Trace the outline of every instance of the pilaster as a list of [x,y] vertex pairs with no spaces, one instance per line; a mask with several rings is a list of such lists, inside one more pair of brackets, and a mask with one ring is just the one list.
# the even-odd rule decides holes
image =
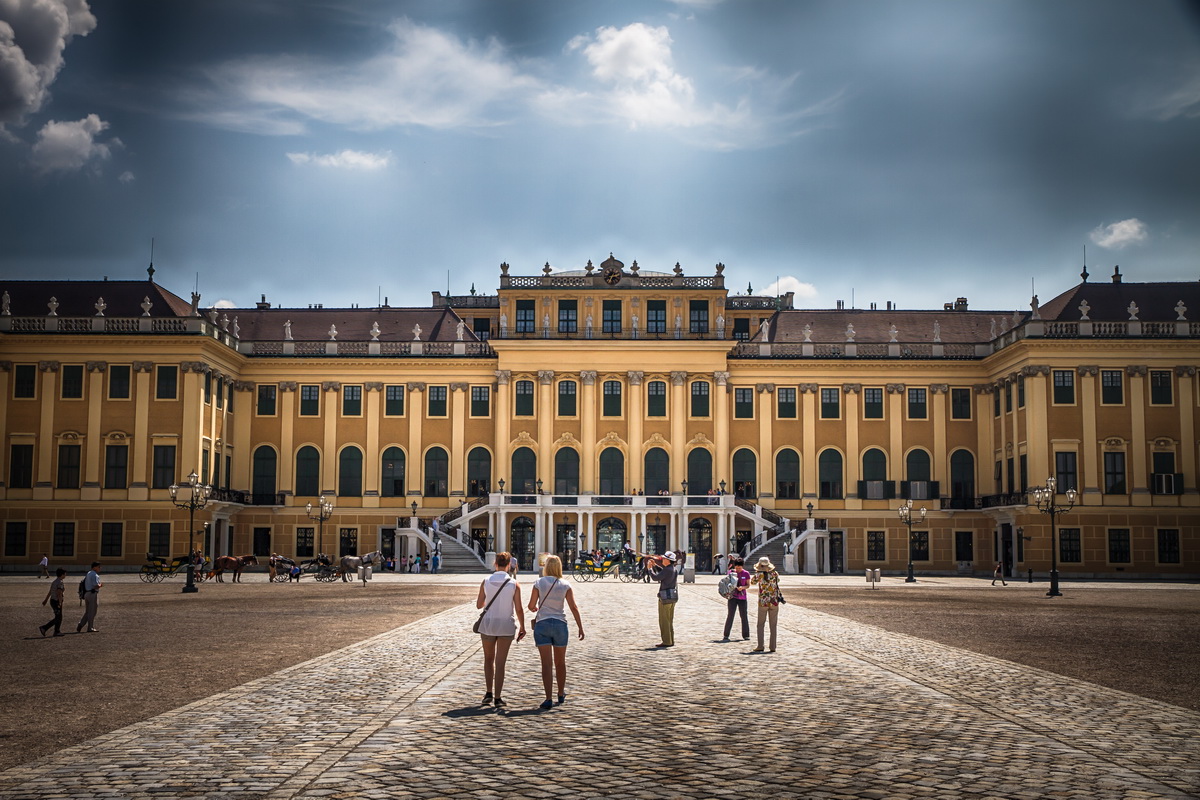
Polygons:
[[579,409],[581,420],[580,488],[582,494],[593,494],[597,485],[596,476],[597,413],[596,388],[597,372],[593,370],[585,370],[580,373],[582,393]]
[[58,361],[41,361],[38,366],[41,376],[39,391],[40,408],[39,428],[37,448],[38,452],[36,473],[33,492],[34,499],[51,499],[53,491],[54,448],[56,441],[54,434],[54,414],[57,398],[57,374],[60,366]]
[[364,409],[366,429],[366,453],[364,459],[364,487],[363,508],[378,508],[380,504],[381,464],[381,455],[379,442],[380,409],[383,390],[383,382],[366,382],[364,386],[365,402]]
[[320,470],[320,485],[321,493],[328,497],[336,496],[337,492],[336,471],[339,458],[337,446],[337,421],[340,415],[340,407],[339,400],[341,384],[335,381],[324,381],[322,385],[321,409],[323,417],[323,440],[322,449],[323,453]]
[[281,436],[278,464],[278,488],[291,496],[295,491],[295,451],[294,436],[296,413],[297,382],[280,382],[278,394]]
[[[644,406],[645,390],[643,385],[644,373],[640,371],[629,371],[627,376],[629,383],[628,441],[629,451],[627,462],[627,469],[629,476],[629,489],[644,489],[643,465],[644,421]],[[631,531],[631,537],[635,536],[636,531]]]
[[1146,430],[1146,408],[1145,385],[1147,378],[1147,368],[1144,364],[1126,367],[1126,379],[1128,386],[1128,400],[1131,422],[1131,444],[1128,457],[1132,462],[1133,479],[1130,488],[1132,505],[1147,506],[1151,504],[1148,469],[1148,463],[1150,458]]
[[[860,435],[860,423],[861,417],[860,400],[861,384],[844,384],[842,388],[843,402],[842,408],[846,447],[845,470],[845,496],[847,509],[862,508],[862,498],[857,496],[857,489],[861,474]],[[895,471],[894,461],[890,470]]]
[[675,492],[675,487],[680,487],[687,474],[686,433],[686,399],[685,394],[688,374],[684,371],[672,371],[671,376],[671,388],[670,392],[671,404],[671,491]]
[[[85,445],[84,468],[84,477],[81,493],[81,500],[100,500],[100,465],[102,441],[102,411],[104,374],[108,365],[104,362],[92,361],[85,364],[88,371],[88,424]],[[185,431],[187,417],[185,416]]]
[[422,431],[426,408],[425,382],[411,382],[407,384],[406,393],[409,435],[405,482],[408,495],[418,497],[423,494],[424,484],[424,467]]
[[465,450],[465,435],[470,388],[467,383],[458,382],[450,384],[451,440],[450,444],[449,485],[447,490],[450,496],[465,494],[466,481],[465,474],[466,455]]
[[149,499],[148,480],[148,455],[150,450],[149,421],[151,402],[150,384],[154,366],[151,362],[133,362],[134,388],[134,432],[130,445],[131,467],[129,489],[129,500],[145,500]]

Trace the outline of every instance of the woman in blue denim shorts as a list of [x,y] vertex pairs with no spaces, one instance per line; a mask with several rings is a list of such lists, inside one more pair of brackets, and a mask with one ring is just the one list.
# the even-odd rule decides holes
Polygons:
[[546,699],[539,708],[546,709],[552,708],[552,685],[557,675],[558,704],[565,702],[565,682],[566,678],[565,655],[569,637],[564,607],[569,607],[577,626],[579,639],[583,640],[585,635],[581,618],[571,586],[563,580],[562,562],[558,556],[550,555],[546,559],[543,569],[543,576],[537,580],[532,589],[528,609],[536,613],[533,629],[535,644],[538,648],[541,661],[543,685]]

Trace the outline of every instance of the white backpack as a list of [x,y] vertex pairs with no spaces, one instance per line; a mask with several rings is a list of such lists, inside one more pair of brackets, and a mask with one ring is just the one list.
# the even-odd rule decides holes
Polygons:
[[738,577],[737,573],[731,572],[725,575],[718,583],[718,592],[720,596],[726,599],[731,598],[738,588]]

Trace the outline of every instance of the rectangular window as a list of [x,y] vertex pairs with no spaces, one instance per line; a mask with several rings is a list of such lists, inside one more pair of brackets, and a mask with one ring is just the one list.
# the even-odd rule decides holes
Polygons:
[[929,540],[929,531],[912,531],[911,536],[912,557],[913,561],[929,561],[930,557]]
[[867,561],[874,561],[881,562],[887,560],[886,551],[886,531],[867,531]]
[[385,388],[385,416],[404,416],[405,392],[405,385],[387,385]]
[[271,527],[254,527],[252,534],[252,550],[254,555],[258,557],[269,557],[272,551],[271,544]]
[[121,557],[123,550],[123,524],[119,522],[101,522],[100,557]]
[[490,389],[486,386],[471,386],[471,408],[470,415],[473,417],[490,417]]
[[1078,490],[1077,457],[1076,452],[1055,452],[1056,491],[1065,492],[1070,489]]
[[533,416],[534,412],[534,385],[532,381],[524,380],[516,382],[514,394],[514,414],[517,416]]
[[216,404],[217,408],[224,408],[224,398],[225,396],[223,382],[219,379],[215,383],[215,388]]
[[60,444],[58,450],[57,488],[70,489],[77,489],[80,485],[80,468],[81,446],[77,444]]
[[840,390],[836,388],[823,388],[820,390],[821,402],[821,411],[820,415],[822,419],[836,419],[840,418]]
[[515,325],[517,333],[531,333],[535,332],[536,326],[535,316],[536,316],[535,300],[516,300],[516,310]]
[[648,333],[663,333],[667,331],[666,322],[666,300],[649,300],[647,303],[647,322],[646,329]]
[[1059,533],[1059,545],[1060,549],[1059,560],[1064,563],[1082,563],[1082,553],[1080,528],[1060,528]]
[[558,415],[565,417],[573,417],[577,415],[577,385],[575,381],[561,381],[558,385]]
[[1021,492],[1026,492],[1028,488],[1028,459],[1027,454],[1021,454],[1018,458],[1018,468],[1019,488]]
[[602,332],[607,333],[621,333],[621,301],[617,300],[604,300],[602,304]]
[[201,483],[209,483],[211,457],[209,449],[203,449],[201,455],[201,468],[198,480]]
[[362,416],[362,385],[348,385],[343,387],[342,392],[342,416],[347,417],[355,417]]
[[156,383],[155,398],[161,400],[175,400],[178,396],[178,367],[174,365],[161,365],[156,368]]
[[148,533],[148,553],[154,555],[168,558],[172,556],[171,524],[164,522],[150,522]]
[[622,387],[619,381],[605,381],[603,387],[603,416],[610,417],[619,417],[622,413]]
[[175,481],[176,445],[154,445],[153,450],[153,467],[151,488],[160,489],[169,488]]
[[923,388],[910,388],[908,391],[908,419],[927,419],[927,390]]
[[490,339],[491,325],[491,320],[487,317],[475,317],[472,322],[472,329],[476,336],[481,341],[486,341]]
[[211,374],[206,373],[203,380],[203,399],[205,404],[210,404],[212,399],[212,388],[213,382]]
[[432,417],[447,417],[447,387],[443,385],[441,386],[428,386],[428,403],[427,416]]
[[1053,370],[1053,403],[1057,405],[1073,405],[1075,401],[1075,389],[1074,372],[1067,370]]
[[994,417],[999,417],[1001,412],[1000,396],[1001,398],[1000,392],[994,390],[993,395],[993,407]]
[[37,366],[32,364],[18,364],[13,367],[13,397],[20,399],[32,399],[36,397],[37,375]]
[[883,388],[866,388],[863,390],[864,414],[864,419],[884,419]]
[[961,562],[970,562],[974,560],[973,549],[973,540],[974,536],[973,531],[955,531],[955,560]]
[[560,300],[558,304],[558,332],[563,333],[576,333],[578,329],[578,321],[577,300]]
[[298,527],[296,530],[296,544],[295,555],[300,558],[310,558],[314,556],[314,551],[315,529],[311,527]]
[[708,333],[709,329],[709,306],[708,301],[702,300],[691,300],[689,303],[689,329],[692,334],[701,334]]
[[110,444],[105,447],[105,474],[104,489],[127,489],[128,445],[114,445]]
[[228,491],[230,487],[232,468],[231,470],[232,459],[232,455],[225,455],[225,468],[223,488]]
[[777,418],[782,419],[793,419],[797,418],[796,388],[779,388],[777,391]]
[[61,367],[61,399],[81,399],[83,395],[83,365],[66,365]]
[[10,460],[8,480],[8,488],[31,488],[33,481],[33,468],[34,448],[32,444],[12,444],[10,450]]
[[234,384],[231,382],[226,385],[226,400],[227,410],[229,414],[234,414]]
[[1103,456],[1104,470],[1104,494],[1126,494],[1125,461],[1125,454],[1121,452],[1105,452]]
[[740,341],[747,341],[750,337],[750,319],[746,317],[740,317],[733,320],[733,339]]
[[129,399],[130,395],[131,367],[127,365],[109,366],[109,399]]
[[5,546],[4,555],[11,557],[23,557],[27,555],[27,523],[23,521],[7,521],[5,528]]
[[1022,375],[1017,377],[1017,385],[1018,407],[1023,409],[1025,406],[1025,377]]
[[750,419],[754,417],[754,388],[735,388],[734,393],[734,415],[736,419]]
[[256,413],[260,416],[273,416],[276,414],[277,402],[277,395],[278,387],[273,384],[263,384],[257,386],[257,392]]
[[71,522],[55,522],[53,528],[52,555],[59,557],[73,557],[75,552],[75,524]]
[[1175,472],[1175,454],[1171,452],[1152,452],[1151,494],[1168,495],[1182,494],[1183,474]]
[[1108,563],[1121,564],[1131,563],[1131,553],[1130,530],[1114,528],[1108,530]]
[[1012,385],[1008,382],[1005,382],[1003,391],[1004,397],[1005,412],[1009,414],[1013,409]]
[[300,385],[300,405],[299,412],[300,416],[319,416],[320,412],[320,385]]
[[1123,374],[1117,370],[1101,370],[1101,402],[1105,405],[1123,405]]
[[1157,561],[1161,564],[1181,564],[1180,557],[1179,529],[1157,529]]
[[969,420],[972,418],[971,411],[972,404],[971,399],[971,389],[967,388],[953,388],[950,390],[951,396],[951,418],[958,420]]
[[702,381],[696,381],[691,384],[691,417],[708,417],[710,413],[710,387],[709,383]]
[[219,452],[217,452],[213,460],[213,466],[210,484],[215,488],[219,488],[221,473],[221,456]]
[[1173,379],[1170,371],[1152,370],[1150,374],[1150,404],[1155,405],[1173,405]]
[[647,393],[647,416],[652,417],[666,417],[667,414],[666,409],[666,383],[662,381],[652,381],[648,384]]

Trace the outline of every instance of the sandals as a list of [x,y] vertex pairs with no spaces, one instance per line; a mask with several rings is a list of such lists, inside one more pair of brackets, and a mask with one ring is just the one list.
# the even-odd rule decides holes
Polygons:
[[491,692],[487,692],[484,696],[481,702],[481,705],[488,705],[492,704],[493,700],[493,695]]
[[539,708],[543,710],[548,710],[552,708],[554,704],[551,699],[548,698],[540,704]]

